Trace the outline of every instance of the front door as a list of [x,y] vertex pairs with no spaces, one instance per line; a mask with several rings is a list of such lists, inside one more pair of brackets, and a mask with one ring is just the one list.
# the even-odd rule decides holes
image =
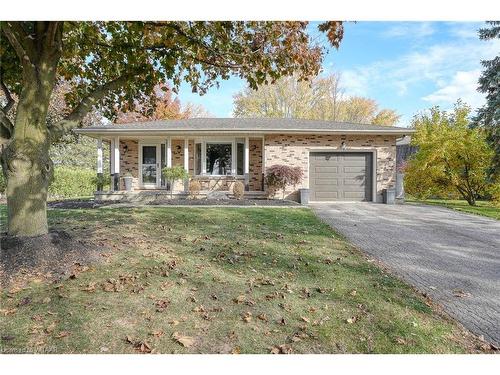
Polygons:
[[160,154],[160,149],[159,145],[155,144],[141,144],[141,153],[140,158],[141,160],[140,177],[142,188],[155,188],[159,187],[160,181]]

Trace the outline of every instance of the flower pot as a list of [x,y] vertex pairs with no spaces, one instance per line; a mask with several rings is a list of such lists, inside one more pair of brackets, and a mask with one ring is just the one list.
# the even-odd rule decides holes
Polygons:
[[127,177],[123,177],[124,182],[126,191],[132,191],[132,187],[133,177],[131,176],[125,176]]
[[302,205],[306,205],[310,202],[309,201],[310,192],[308,188],[301,188],[300,190],[299,188],[300,198],[300,202]]

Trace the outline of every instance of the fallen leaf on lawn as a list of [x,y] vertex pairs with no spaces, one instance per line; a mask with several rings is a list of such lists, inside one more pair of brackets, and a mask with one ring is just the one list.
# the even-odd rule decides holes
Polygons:
[[169,323],[170,325],[175,326],[179,324],[180,322],[177,320],[171,320],[173,321],[169,321]]
[[240,347],[236,347],[232,349],[231,354],[240,354],[241,352],[241,351]]
[[70,332],[66,331],[61,331],[60,333],[55,336],[55,338],[61,338],[66,337],[70,335]]
[[164,333],[162,330],[156,330],[158,331],[154,331],[149,334],[155,337],[159,337],[165,334]]
[[100,347],[100,352],[108,352],[109,350],[109,348],[107,347]]
[[162,312],[169,306],[170,302],[171,301],[164,299],[166,300],[157,300],[155,303],[157,313],[158,312]]
[[348,324],[352,324],[356,322],[357,321],[357,317],[356,316],[352,316],[354,317],[349,318],[346,320]]
[[5,316],[14,314],[17,310],[16,308],[11,308],[13,309],[0,309],[0,313]]
[[43,321],[44,317],[39,314],[35,314],[31,319],[35,321]]
[[49,297],[45,297],[42,301],[42,303],[46,304],[51,302],[51,298]]
[[290,345],[284,344],[283,345],[275,346],[272,347],[270,353],[273,354],[291,354],[293,351]]
[[177,332],[175,332],[172,334],[172,338],[176,341],[182,345],[187,348],[191,347],[194,344],[194,340],[195,341],[193,337],[182,335]]
[[407,343],[407,342],[404,338],[400,337],[396,337],[395,339],[396,343],[400,344],[401,345],[406,345]]
[[247,323],[249,323],[252,319],[252,314],[251,312],[247,312],[243,315],[242,319]]
[[54,322],[52,323],[45,328],[44,330],[46,333],[50,333],[55,329],[56,325],[56,323]]
[[277,322],[281,325],[286,325],[286,322],[284,318],[283,317]]
[[356,296],[357,295],[357,291],[356,290],[352,290],[350,293],[351,296]]
[[240,304],[238,303],[242,303],[246,301],[246,296],[244,295],[239,295],[239,296],[233,299],[234,302]]
[[263,313],[261,314],[260,314],[256,317],[260,320],[265,321],[267,322],[268,320],[267,316],[265,316],[267,315]]
[[310,321],[310,319],[306,317],[303,317],[302,315],[301,320],[307,323],[311,322]]
[[137,349],[141,352],[144,353],[151,353],[152,350],[150,346],[147,342],[141,342]]
[[203,305],[199,305],[201,306],[197,306],[192,309],[193,312],[206,312],[206,311]]
[[94,282],[89,283],[86,287],[85,287],[81,290],[91,293],[95,292],[96,288],[95,285],[97,284]]
[[17,305],[18,307],[26,305],[30,303],[31,303],[31,298],[29,297],[24,297],[26,298],[22,298],[20,302]]

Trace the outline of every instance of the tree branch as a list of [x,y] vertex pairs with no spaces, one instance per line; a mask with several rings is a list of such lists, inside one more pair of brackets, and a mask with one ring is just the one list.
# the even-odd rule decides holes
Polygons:
[[35,48],[30,36],[25,31],[20,22],[15,22],[5,21],[1,23],[1,28],[3,32],[7,38],[9,42],[14,49],[23,66],[27,63],[34,64],[35,58],[33,52]]
[[49,128],[50,135],[53,140],[56,140],[72,129],[78,127],[79,124],[98,102],[102,100],[107,94],[118,89],[125,84],[127,80],[133,77],[134,73],[127,73],[97,88],[83,99],[81,101],[66,118],[58,122]]

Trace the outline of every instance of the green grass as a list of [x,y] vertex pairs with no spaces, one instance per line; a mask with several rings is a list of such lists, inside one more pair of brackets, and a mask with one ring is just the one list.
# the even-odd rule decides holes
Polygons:
[[471,206],[464,200],[452,200],[436,199],[418,200],[414,199],[410,199],[406,202],[413,203],[421,203],[425,204],[442,206],[448,208],[459,211],[463,212],[470,213],[492,218],[500,221],[500,207],[494,205],[494,203],[490,201],[477,201],[475,206]]
[[[0,348],[2,352],[111,353],[137,353],[144,342],[156,353],[269,353],[273,347],[285,345],[282,350],[297,353],[457,353],[474,351],[474,341],[452,321],[436,313],[423,298],[402,282],[375,265],[306,209],[262,208],[137,208],[133,209],[49,210],[49,222],[53,229],[64,229],[87,240],[106,244],[113,249],[110,256],[71,279],[55,283],[38,280],[19,290],[1,291],[0,332],[3,338]],[[193,345],[184,348],[171,336],[175,333],[193,338]],[[168,301],[165,309],[156,307],[163,301]],[[106,291],[113,283],[117,291]]]

